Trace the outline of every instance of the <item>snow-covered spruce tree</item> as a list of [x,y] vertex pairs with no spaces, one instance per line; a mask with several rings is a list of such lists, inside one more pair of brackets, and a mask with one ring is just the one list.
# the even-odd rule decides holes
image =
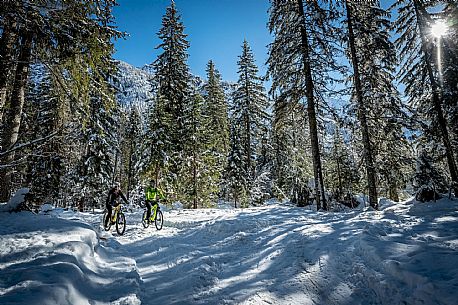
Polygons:
[[243,142],[241,138],[243,135],[241,132],[241,126],[235,121],[230,121],[230,147],[228,159],[226,184],[229,190],[229,194],[234,201],[234,206],[235,208],[248,205],[248,190],[249,186],[248,175],[246,171],[245,157],[244,152]]
[[106,100],[101,96],[93,95],[90,100],[90,118],[84,130],[85,153],[80,166],[80,184],[82,198],[80,198],[81,202],[87,203],[91,205],[103,206],[106,194],[115,179],[119,179],[119,177],[114,177],[116,163],[115,159],[118,152],[118,139],[117,134],[119,133],[117,121],[119,115],[112,100]]
[[[154,80],[158,87],[157,98],[158,96],[157,107],[161,107],[160,111],[153,111],[152,115],[158,112],[162,112],[164,117],[157,119],[161,121],[161,132],[165,134],[169,140],[163,147],[162,153],[164,157],[170,160],[167,172],[156,166],[156,176],[163,170],[163,177],[168,180],[167,184],[172,187],[177,188],[179,183],[178,177],[183,157],[184,143],[185,145],[187,128],[184,116],[189,93],[189,69],[187,63],[189,44],[184,33],[184,28],[181,18],[176,9],[175,2],[172,0],[171,5],[167,8],[162,20],[162,28],[158,31],[158,36],[162,41],[156,48],[163,51],[153,63],[153,67],[155,74]],[[152,158],[153,164],[159,164],[163,163],[163,159]],[[150,145],[155,146],[154,141]]]
[[125,153],[124,157],[126,161],[124,165],[124,169],[127,182],[126,195],[130,201],[132,191],[138,190],[140,186],[140,173],[144,172],[145,162],[144,157],[146,148],[144,144],[145,136],[140,112],[137,106],[133,105],[127,110],[128,117],[125,135]]
[[[32,5],[28,2],[20,1],[8,1],[8,5],[2,6],[2,12],[16,21],[14,26],[17,39],[13,39],[11,43],[6,44],[5,54],[14,54],[3,58],[7,61],[13,60],[16,64],[8,62],[2,62],[3,67],[10,69],[5,75],[14,75],[14,80],[12,86],[1,84],[0,93],[6,88],[6,99],[4,104],[8,106],[8,113],[4,113],[5,121],[1,131],[2,149],[0,153],[1,164],[10,164],[19,148],[23,149],[37,142],[17,144],[25,98],[26,86],[32,58],[46,65],[56,74],[57,83],[68,95],[72,95],[72,109],[75,115],[84,113],[84,103],[88,101],[88,95],[82,92],[89,90],[88,75],[96,73],[98,66],[110,64],[112,45],[111,38],[120,37],[120,33],[112,27],[111,7],[115,4],[115,0],[99,1],[82,1],[72,0],[64,3],[57,1],[44,1],[37,5]],[[13,167],[5,167],[0,173],[0,201],[8,200]],[[105,87],[99,83],[95,88],[99,92]],[[84,97],[79,100],[76,95]],[[76,79],[81,80],[77,85]]]
[[416,161],[416,169],[415,173],[413,177],[413,184],[414,188],[418,190],[424,188],[432,190],[438,192],[443,192],[447,190],[447,181],[440,169],[436,168],[437,160],[433,160],[432,156],[434,155],[426,148],[422,148],[420,144],[419,151],[419,155]]
[[273,137],[272,127],[272,123],[269,121],[267,124],[268,128],[259,136],[260,140],[257,146],[256,155],[257,156],[255,173],[255,179],[253,182],[252,187],[250,191],[250,199],[253,204],[262,204],[266,200],[272,197],[273,192],[272,185],[272,180],[274,148],[271,141]]
[[334,81],[330,76],[330,72],[340,70],[336,63],[339,53],[335,43],[340,31],[334,25],[337,17],[333,2],[307,1],[299,0],[291,1],[271,0],[269,27],[270,32],[275,35],[274,42],[270,45],[268,62],[269,68],[269,75],[272,80],[271,94],[284,95],[288,103],[299,103],[305,99],[307,106],[308,123],[315,182],[315,196],[318,209],[327,208],[325,199],[321,159],[320,155],[316,109],[321,97],[325,95],[327,84]]
[[278,198],[290,198],[291,201],[299,206],[304,206],[308,204],[309,197],[311,197],[309,186],[309,182],[313,177],[313,171],[311,159],[308,128],[306,127],[307,115],[306,110],[303,104],[288,103],[280,97],[274,102],[273,139],[273,147],[275,151],[273,171],[273,176],[275,188],[273,191]]
[[442,68],[444,108],[447,115],[450,128],[452,145],[455,155],[456,162],[458,162],[458,79],[458,3],[454,2],[449,2],[442,13],[438,16],[447,26],[447,32],[441,40],[442,46]]
[[[30,83],[27,98],[28,102],[25,109],[26,117],[23,126],[28,129],[25,131],[21,131],[22,136],[31,141],[42,138],[59,131],[63,121],[62,102],[54,88],[53,81],[49,70],[37,64],[33,70],[32,76],[35,81]],[[30,184],[34,199],[39,204],[46,202],[54,203],[58,199],[60,186],[60,181],[63,174],[63,161],[65,157],[62,150],[62,142],[59,138],[55,137],[39,146],[33,148],[33,152],[27,150],[20,153],[26,156],[30,154],[27,172],[27,180]]]
[[346,195],[353,192],[354,186],[358,184],[359,178],[357,167],[351,151],[349,148],[349,139],[344,139],[344,135],[347,131],[339,126],[339,122],[335,121],[334,133],[332,137],[331,149],[326,154],[325,158],[327,166],[325,178],[326,184],[332,192],[334,198],[338,201],[342,201]]
[[7,100],[5,101],[6,109],[2,126],[1,139],[1,144],[0,163],[6,167],[0,169],[0,201],[8,201],[10,193],[10,185],[14,168],[6,166],[12,163],[15,157],[15,152],[11,150],[18,140],[19,131],[22,119],[23,106],[25,101],[25,96],[27,88],[27,81],[29,74],[29,69],[32,53],[32,46],[33,34],[27,30],[23,30],[20,36],[19,45],[15,46],[19,49],[19,54],[17,58],[18,63],[14,75],[14,80],[13,85],[9,87],[11,91],[6,93]]
[[[381,26],[384,21],[380,18],[381,13],[377,3],[363,3],[350,0],[346,0],[345,4],[346,20],[348,33],[347,37],[348,45],[348,54],[353,70],[353,74],[352,78],[354,87],[352,98],[355,102],[362,138],[363,152],[369,197],[369,203],[373,208],[378,209],[375,160],[373,143],[371,141],[371,133],[369,127],[368,118],[371,114],[369,106],[371,102],[367,97],[374,93],[372,81],[381,81],[374,68],[376,68],[378,63],[383,63],[383,56],[386,56],[383,43],[386,40],[381,31]],[[367,57],[368,54],[375,51],[374,46],[378,46],[383,49],[379,59],[377,54]],[[365,46],[369,46],[366,50]]]
[[397,9],[398,16],[394,23],[397,36],[396,42],[402,62],[399,76],[400,80],[405,86],[405,92],[408,97],[408,101],[415,110],[414,114],[417,122],[421,122],[421,127],[431,146],[436,146],[435,152],[446,158],[449,172],[455,194],[458,194],[458,172],[447,118],[446,107],[443,94],[438,76],[439,71],[435,65],[435,52],[438,41],[431,34],[430,29],[435,21],[427,10],[436,5],[438,1],[422,0],[397,0],[392,7]]
[[161,182],[162,188],[169,189],[167,176],[169,172],[170,162],[171,143],[169,131],[169,125],[171,121],[171,113],[166,111],[166,101],[161,95],[157,95],[154,100],[154,104],[150,103],[148,115],[148,128],[146,136],[150,153],[148,171],[155,181]]
[[233,124],[238,124],[239,128],[238,132],[242,147],[245,167],[245,171],[247,174],[248,187],[251,188],[251,182],[255,180],[257,158],[256,151],[261,142],[261,137],[266,133],[269,116],[267,112],[269,106],[269,102],[263,86],[263,80],[258,74],[258,69],[254,61],[253,55],[246,39],[243,44],[243,49],[242,53],[239,57],[238,66],[239,79],[237,83],[237,88],[233,95],[233,100],[231,112]]
[[[409,149],[409,144],[406,139],[402,127],[407,118],[404,114],[399,92],[394,88],[396,63],[395,48],[389,37],[390,22],[388,13],[380,7],[377,1],[362,3],[349,1],[346,5],[349,42],[349,54],[351,61],[354,66],[352,100],[352,105],[358,117],[362,139],[362,149],[365,153],[364,158],[369,191],[369,201],[371,202],[371,192],[377,194],[377,189],[374,190],[371,181],[375,178],[380,191],[386,190],[391,199],[398,200],[398,190],[403,187],[412,171],[407,168],[413,165],[412,160],[408,157],[413,154]],[[354,45],[355,53],[351,53]],[[350,42],[350,36],[355,39]],[[356,74],[360,77],[356,80]],[[369,142],[365,142],[367,137]],[[370,165],[372,159],[372,168]]]
[[7,95],[11,89],[14,72],[17,61],[15,59],[15,52],[18,45],[18,40],[19,38],[17,30],[18,22],[15,15],[15,6],[13,1],[7,1],[2,4],[0,10],[0,27],[1,31],[0,44],[0,126],[2,123],[4,108],[7,99]]
[[225,96],[224,91],[221,85],[221,77],[212,60],[207,63],[207,82],[204,88],[206,93],[204,96],[205,101],[203,114],[207,119],[207,128],[208,156],[208,162],[212,165],[208,169],[216,188],[213,188],[214,192],[212,197],[216,200],[220,192],[222,184],[222,179],[227,163],[227,159],[229,147],[228,105]]
[[191,99],[185,112],[185,116],[188,128],[188,138],[184,146],[184,160],[182,170],[180,174],[180,193],[182,197],[178,199],[189,204],[190,207],[194,208],[211,206],[217,198],[219,187],[219,176],[214,173],[215,169],[218,165],[212,149],[214,143],[211,142],[212,132],[209,128],[208,117],[204,115],[205,105],[204,99],[198,92],[194,92],[189,98]]
[[[81,106],[82,130],[82,144],[84,151],[77,167],[79,178],[76,183],[79,190],[79,198],[75,198],[80,208],[88,207],[103,206],[107,190],[113,184],[116,164],[115,160],[116,154],[119,150],[119,140],[117,136],[120,116],[119,107],[115,99],[115,91],[112,85],[112,76],[116,74],[116,63],[112,58],[114,48],[112,40],[113,34],[111,30],[113,21],[111,10],[115,2],[110,0],[91,4],[98,13],[94,18],[102,27],[98,30],[94,29],[97,33],[87,38],[87,42],[91,48],[91,52],[83,53],[74,57],[66,70],[70,71],[69,75],[76,84],[76,92],[83,101]],[[76,94],[72,96],[77,100]]]

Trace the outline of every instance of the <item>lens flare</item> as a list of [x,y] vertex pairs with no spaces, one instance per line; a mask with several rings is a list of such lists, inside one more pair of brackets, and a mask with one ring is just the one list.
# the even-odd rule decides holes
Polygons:
[[437,21],[436,23],[432,25],[431,30],[432,35],[437,38],[439,38],[445,35],[447,31],[447,25],[442,21]]

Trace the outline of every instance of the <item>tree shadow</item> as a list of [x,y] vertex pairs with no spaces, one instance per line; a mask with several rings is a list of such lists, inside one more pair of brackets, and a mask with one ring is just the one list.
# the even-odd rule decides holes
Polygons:
[[[238,303],[249,300],[261,292],[266,292],[278,299],[285,299],[290,295],[301,293],[304,297],[311,296],[314,302],[321,304],[339,304],[330,302],[333,292],[328,289],[338,287],[349,280],[333,274],[336,268],[340,269],[339,274],[347,274],[350,268],[351,252],[342,238],[343,231],[353,235],[357,224],[347,225],[346,220],[356,213],[336,214],[334,223],[326,223],[327,218],[320,214],[302,209],[279,208],[274,210],[270,209],[259,209],[250,213],[241,213],[237,218],[220,220],[197,226],[190,230],[183,229],[177,236],[165,237],[153,237],[130,244],[130,248],[135,257],[145,285],[142,299],[169,304],[220,304],[222,300],[227,303]],[[317,230],[310,234],[310,228],[315,226],[328,228],[323,232]],[[332,243],[324,245],[319,242],[324,237]],[[150,244],[154,249],[145,254],[145,247]],[[313,268],[313,277],[307,275]]]

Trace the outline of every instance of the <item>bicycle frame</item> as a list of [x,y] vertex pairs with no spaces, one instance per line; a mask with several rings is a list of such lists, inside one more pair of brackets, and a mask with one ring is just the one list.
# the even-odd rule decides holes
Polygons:
[[116,222],[118,214],[121,209],[121,205],[123,204],[119,204],[118,206],[114,207],[112,213],[112,217],[111,221],[114,223]]
[[150,220],[154,221],[156,218],[157,212],[157,208],[158,210],[159,205],[160,204],[156,203],[151,206],[151,213]]

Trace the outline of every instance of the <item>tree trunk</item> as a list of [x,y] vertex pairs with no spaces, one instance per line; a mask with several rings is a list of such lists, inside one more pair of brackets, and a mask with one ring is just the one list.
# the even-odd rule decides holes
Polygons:
[[9,16],[6,16],[5,19],[3,31],[2,36],[0,40],[0,123],[2,122],[4,109],[6,102],[8,94],[8,88],[11,84],[9,80],[10,80],[15,68],[14,60],[15,54],[15,48],[18,44],[18,36],[16,33],[17,22]]
[[431,60],[432,55],[428,52],[427,43],[425,37],[424,26],[421,18],[421,14],[420,10],[424,12],[424,8],[415,0],[413,0],[414,6],[417,17],[418,26],[421,39],[421,49],[425,56],[425,63],[432,89],[432,103],[438,119],[439,128],[441,132],[441,136],[446,152],[446,156],[455,196],[458,196],[458,175],[457,166],[454,158],[454,154],[451,143],[448,129],[446,119],[443,112],[442,106],[442,102],[440,93],[441,89],[439,85],[438,85],[434,76]]
[[[2,150],[3,152],[7,151],[14,146],[17,142],[24,102],[31,57],[32,43],[32,33],[26,32],[22,37],[22,45],[18,59],[19,61],[16,69],[12,94],[11,96],[10,105],[7,111],[1,139],[2,139]],[[10,194],[11,177],[13,170],[10,166],[0,170],[0,201],[8,201]],[[15,152],[10,152],[1,159],[1,164],[8,165],[14,160]]]
[[112,185],[113,185],[117,182],[121,183],[121,181],[120,177],[117,177],[116,170],[117,170],[118,162],[119,152],[116,148],[115,159],[113,170],[113,179],[112,177],[113,182]]
[[337,167],[338,183],[338,189],[339,197],[342,193],[342,182],[341,178],[340,163],[340,157],[337,157],[336,159],[337,163]]
[[389,191],[389,198],[394,201],[397,202],[399,202],[399,197],[397,188],[396,184],[391,182],[390,184]]
[[369,196],[369,202],[371,207],[378,210],[377,194],[375,172],[369,130],[367,122],[365,105],[362,93],[362,89],[355,43],[355,39],[353,29],[353,18],[351,10],[351,5],[349,4],[349,0],[346,0],[346,9],[348,28],[348,37],[352,64],[354,72],[354,81],[356,96],[358,103],[358,117],[360,122],[363,141],[363,153],[365,161]]
[[193,203],[194,209],[197,209],[197,169],[196,154],[195,147],[193,147]]
[[246,165],[246,172],[250,180],[250,182],[252,177],[251,168],[251,158],[252,154],[251,149],[251,134],[250,113],[250,97],[248,85],[248,72],[246,68],[245,71],[246,91],[247,99],[247,103],[246,107],[247,107],[244,120],[246,131],[246,156],[247,160]]
[[131,185],[132,175],[132,157],[134,153],[133,152],[133,139],[130,139],[130,151],[128,165],[127,184],[127,199],[129,202],[130,198]]
[[[314,86],[310,64],[309,47],[308,36],[305,25],[305,18],[303,4],[303,0],[297,0],[299,14],[301,22],[301,49],[304,66],[304,72],[306,79],[306,86],[307,108],[308,117],[310,132],[310,137],[312,149],[312,154],[314,171],[315,185],[315,196],[318,210],[322,208],[327,211],[327,205],[324,191],[324,187],[320,155],[319,143],[317,127],[316,112],[315,108],[316,108],[314,97]],[[321,207],[320,198],[322,202],[322,206]]]

